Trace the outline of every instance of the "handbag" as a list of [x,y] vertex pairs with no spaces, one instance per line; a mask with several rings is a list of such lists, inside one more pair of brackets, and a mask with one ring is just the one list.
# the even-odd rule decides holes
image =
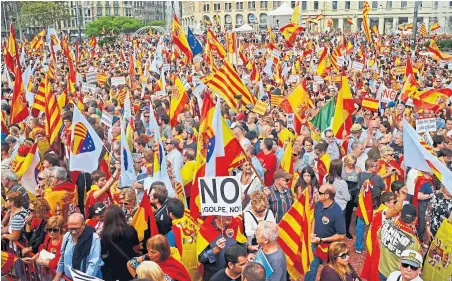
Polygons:
[[[128,261],[130,260],[130,257],[117,245],[114,241],[110,241],[111,243],[120,254]],[[106,253],[101,255],[101,258],[104,259],[108,258],[109,256],[109,252],[108,249]]]
[[248,196],[248,191],[251,185],[256,178],[258,176],[255,176],[251,181],[246,188],[244,192],[245,196],[243,200],[242,201],[242,210],[244,210],[249,203],[251,199],[250,198],[249,194]]

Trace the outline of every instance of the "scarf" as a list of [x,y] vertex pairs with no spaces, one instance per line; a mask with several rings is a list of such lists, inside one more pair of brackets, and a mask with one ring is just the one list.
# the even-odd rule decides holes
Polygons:
[[82,234],[79,238],[77,244],[75,245],[74,252],[72,259],[72,265],[74,269],[80,270],[85,273],[86,267],[86,260],[83,269],[81,269],[82,262],[90,253],[90,251],[93,239],[93,233],[96,231],[91,226],[87,225],[86,225],[84,230]]

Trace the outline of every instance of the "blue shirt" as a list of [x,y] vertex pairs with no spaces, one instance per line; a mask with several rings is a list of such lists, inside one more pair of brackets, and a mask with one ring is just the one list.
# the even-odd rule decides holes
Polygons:
[[346,233],[345,216],[344,218],[343,212],[340,206],[335,202],[331,205],[325,209],[321,202],[317,202],[315,206],[314,216],[315,222],[315,226],[314,233],[320,238],[325,238],[330,237],[336,234],[340,234],[342,235]]
[[259,175],[263,180],[264,178],[263,168],[261,163],[258,158],[254,156],[254,157],[251,158],[253,166],[255,167]]
[[284,150],[282,148],[278,147],[278,149],[275,153],[277,160],[277,166],[275,167],[280,167],[281,162],[284,155]]
[[[100,238],[97,233],[93,233],[93,237],[92,244],[90,249],[90,253],[86,259],[86,274],[91,276],[98,277],[102,277],[101,271],[101,267],[104,263],[101,258],[101,249]],[[57,266],[57,272],[63,272],[68,278],[72,279],[69,267],[73,266],[72,265],[72,259],[75,249],[75,245],[72,237],[68,231],[63,238],[61,253],[61,256]],[[82,267],[84,263],[82,260]]]

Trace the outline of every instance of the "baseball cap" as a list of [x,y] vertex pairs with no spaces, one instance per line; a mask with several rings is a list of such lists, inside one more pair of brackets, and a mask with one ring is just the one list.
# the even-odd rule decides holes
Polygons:
[[184,132],[185,131],[189,134],[194,135],[194,131],[191,127],[185,126],[184,128]]
[[404,250],[401,255],[400,260],[401,258],[401,263],[409,264],[409,265],[417,267],[421,267],[423,262],[423,258],[422,258],[421,254],[413,250]]
[[355,123],[364,123],[364,118],[361,116],[357,116],[355,120]]
[[354,124],[353,124],[350,130],[352,132],[357,132],[362,131],[362,127],[361,124],[357,123],[356,123]]
[[245,118],[245,114],[243,112],[239,112],[241,113],[237,114],[236,119],[239,120],[243,120]]
[[410,223],[414,221],[416,219],[417,215],[416,207],[412,204],[407,204],[403,206],[401,213],[401,220],[406,223]]
[[275,180],[280,178],[284,178],[288,180],[292,178],[292,175],[291,175],[283,170],[284,169],[279,169],[277,170],[276,170],[274,174],[274,178]]
[[91,208],[91,214],[92,216],[101,215],[105,213],[106,207],[104,203],[102,202],[96,202]]

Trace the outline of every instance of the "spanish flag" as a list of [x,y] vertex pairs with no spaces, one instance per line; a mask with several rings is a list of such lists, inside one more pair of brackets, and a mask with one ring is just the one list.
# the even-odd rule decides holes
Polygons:
[[179,77],[177,76],[176,75],[174,82],[174,86],[172,90],[170,108],[169,112],[170,122],[171,127],[175,127],[178,123],[177,118],[179,114],[183,112],[185,106],[188,102],[188,94],[186,90]]
[[378,112],[379,100],[366,97],[364,97],[362,101],[362,106],[361,104],[362,109],[365,109],[374,112]]
[[300,1],[297,1],[291,17],[291,23],[295,24],[296,25],[300,24],[299,23],[300,11]]
[[424,91],[419,93],[417,97],[413,98],[413,104],[418,107],[424,109],[428,109],[436,111],[440,109],[445,106],[446,101],[452,96],[452,89],[448,88],[443,88],[441,89],[432,89]]
[[378,166],[377,169],[379,175],[381,176],[385,175],[389,171],[393,169],[399,170],[398,171],[403,175],[399,177],[397,173],[395,173],[390,176],[389,176],[382,180],[385,182],[386,186],[386,191],[390,191],[390,187],[392,182],[396,180],[403,180],[404,178],[404,173],[400,166],[398,162],[394,160],[388,162],[382,159],[381,159],[377,161]]
[[[290,139],[287,145],[284,149],[284,152],[283,157],[280,164],[280,168],[292,175],[294,174],[293,167],[292,154],[293,150],[292,146],[292,142]],[[289,185],[290,187],[290,182]]]
[[283,217],[279,224],[280,230],[277,242],[285,254],[287,261],[287,269],[289,274],[292,279],[297,280],[309,270],[310,263],[314,258],[311,245],[311,225],[314,215],[314,210],[310,203],[309,191],[306,188],[303,193]]
[[172,42],[186,55],[189,61],[191,61],[193,57],[193,55],[187,39],[185,35],[177,17],[175,13],[174,16],[171,31],[172,38]]
[[327,21],[327,27],[333,27],[333,19],[332,18],[328,18]]
[[440,51],[436,43],[433,39],[430,40],[429,51],[432,53],[437,57],[440,59],[446,60],[450,60],[452,59],[452,55],[447,54],[440,52]]
[[145,235],[148,238],[157,234],[158,234],[158,230],[154,215],[154,213],[150,204],[149,197],[146,190],[138,209],[132,219],[130,226],[134,227],[137,232],[139,241],[145,241]]
[[294,135],[289,129],[285,128],[284,128],[279,132],[278,137],[278,145],[281,147],[283,147],[286,141],[290,141],[294,136]]
[[295,42],[296,36],[303,31],[304,31],[304,28],[293,23],[290,23],[280,28],[280,31],[290,46],[293,46]]
[[400,100],[403,100],[401,101],[405,102],[411,97],[418,96],[418,87],[419,85],[417,81],[414,76],[415,75],[408,75],[403,87],[401,91]]
[[366,180],[363,184],[358,199],[358,207],[356,211],[356,216],[360,217],[365,221],[366,225],[368,225],[372,222],[373,208],[372,191],[373,185],[371,181],[370,180]]
[[353,19],[350,17],[348,17],[347,19],[347,23],[350,25],[353,25]]
[[1,270],[2,274],[7,274],[14,264],[19,258],[13,253],[6,251],[2,251],[1,254]]
[[25,94],[25,89],[23,83],[22,76],[22,72],[18,58],[16,62],[18,67],[16,67],[15,76],[15,80],[12,98],[11,104],[10,115],[10,124],[19,123],[27,118],[29,114]]
[[17,155],[15,157],[11,163],[11,168],[17,175],[20,180],[22,176],[25,173],[31,165],[35,156],[38,147],[36,142],[35,144],[34,142],[33,146],[29,146],[21,145],[19,146]]
[[432,25],[431,25],[429,29],[430,31],[431,32],[436,30],[440,28],[442,26],[440,26],[438,21],[437,21]]
[[323,51],[318,61],[317,72],[318,76],[322,76],[322,75],[327,67],[326,61],[327,59],[327,49],[328,48],[324,47]]
[[13,24],[10,24],[10,35],[8,41],[8,45],[6,49],[5,50],[6,54],[5,55],[5,63],[11,72],[15,72],[15,64],[15,60],[17,61],[16,63],[20,63],[18,62],[18,52],[16,51],[17,45],[16,47],[15,32]]
[[319,180],[319,184],[321,185],[325,182],[323,182],[325,176],[328,174],[330,166],[331,160],[331,159],[328,153],[324,153],[320,158],[317,163],[317,167]]
[[224,59],[226,55],[226,52],[223,47],[219,42],[217,38],[211,29],[209,27],[207,35],[207,43],[210,50],[214,49],[218,52],[217,53],[221,59]]
[[336,104],[335,110],[332,123],[332,129],[336,137],[340,139],[344,138],[348,134],[350,129],[352,125],[351,114],[354,110],[354,101],[351,94],[349,83],[347,77],[345,73],[345,69],[343,69],[341,81],[341,87],[338,94]]

